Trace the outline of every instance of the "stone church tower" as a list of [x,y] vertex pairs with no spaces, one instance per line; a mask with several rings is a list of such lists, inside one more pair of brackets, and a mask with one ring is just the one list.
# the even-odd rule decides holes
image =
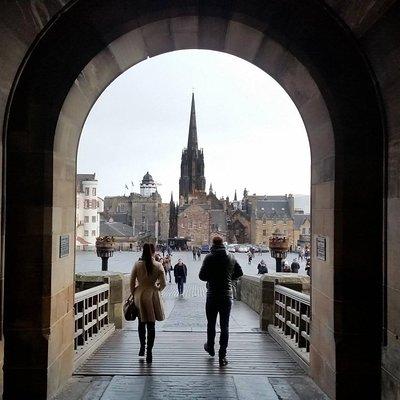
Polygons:
[[185,203],[189,203],[191,197],[200,192],[205,192],[205,186],[206,182],[204,174],[204,159],[203,150],[198,148],[195,105],[194,94],[192,94],[191,110],[187,148],[183,150],[181,161],[181,174],[179,182],[179,194],[180,204]]

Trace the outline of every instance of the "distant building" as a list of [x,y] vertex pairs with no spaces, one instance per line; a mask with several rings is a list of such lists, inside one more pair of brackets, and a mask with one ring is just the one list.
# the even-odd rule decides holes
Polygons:
[[77,174],[76,185],[76,194],[77,198],[76,207],[76,248],[80,250],[94,250],[96,239],[99,235],[100,218],[100,214],[103,210],[104,204],[103,200],[97,196],[97,190],[98,182],[95,177],[95,174]]
[[170,226],[173,227],[173,217],[177,222],[177,237],[187,239],[188,246],[199,246],[203,244],[209,244],[213,235],[217,234],[226,239],[227,230],[226,217],[226,209],[225,200],[217,198],[213,192],[211,184],[208,195],[205,191],[206,180],[204,174],[204,155],[203,150],[199,150],[198,145],[196,115],[194,95],[192,93],[191,109],[189,127],[187,148],[183,149],[181,160],[181,175],[179,181],[179,204],[175,216],[171,213],[174,207],[170,203]]
[[111,236],[114,238],[115,246],[115,250],[137,250],[137,241],[133,234],[131,226],[124,224],[120,222],[113,222],[100,221],[100,236]]
[[294,214],[294,241],[295,245],[303,248],[306,246],[310,246],[311,224],[310,214],[304,214],[304,212],[299,212],[299,210],[295,210],[298,212]]
[[258,244],[268,245],[269,238],[275,233],[280,233],[288,237],[291,248],[295,249],[295,242],[293,229],[294,225],[293,214],[294,216],[294,199],[292,195],[276,196],[260,196],[255,195],[247,197],[246,201],[248,213],[251,220],[251,243]]
[[157,186],[153,178],[147,171],[140,184],[140,193],[132,193],[128,196],[119,196],[105,197],[104,216],[105,221],[119,222],[132,227],[132,234],[139,239],[144,239],[156,242],[167,240],[169,236],[170,210],[170,203],[162,203],[162,199],[157,190]]
[[206,182],[204,174],[204,157],[203,150],[198,148],[197,129],[195,105],[194,94],[192,94],[191,110],[189,126],[188,141],[187,147],[183,150],[181,158],[181,174],[179,182],[179,205],[190,203],[192,198],[199,192],[204,194]]

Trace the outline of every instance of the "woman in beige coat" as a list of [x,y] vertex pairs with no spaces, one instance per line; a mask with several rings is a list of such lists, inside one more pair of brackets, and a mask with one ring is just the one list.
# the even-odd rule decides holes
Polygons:
[[154,260],[155,249],[153,244],[146,243],[143,247],[143,252],[142,256],[135,264],[132,271],[130,284],[131,292],[134,297],[134,301],[139,313],[138,331],[140,343],[140,347],[139,356],[144,356],[145,352],[146,338],[146,327],[147,329],[147,345],[146,362],[152,363],[152,349],[154,344],[155,334],[155,321],[161,321],[165,319],[163,301],[160,293],[166,286],[164,270],[162,264]]

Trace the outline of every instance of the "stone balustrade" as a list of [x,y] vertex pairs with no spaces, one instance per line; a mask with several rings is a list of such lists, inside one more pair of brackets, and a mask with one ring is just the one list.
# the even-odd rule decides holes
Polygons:
[[109,271],[92,271],[94,272],[77,273],[75,276],[76,291],[83,290],[102,284],[105,280],[109,282],[110,287],[109,306],[109,321],[114,324],[116,329],[123,329],[126,320],[123,317],[123,304],[129,295],[130,291],[129,286],[130,278],[130,274],[126,274]]
[[245,303],[260,315],[260,328],[263,330],[267,330],[269,325],[274,324],[275,312],[275,296],[274,291],[276,283],[277,284],[284,286],[303,293],[309,294],[310,290],[310,277],[292,273],[269,273],[257,277],[245,275],[239,280],[237,294],[237,299],[242,301]]

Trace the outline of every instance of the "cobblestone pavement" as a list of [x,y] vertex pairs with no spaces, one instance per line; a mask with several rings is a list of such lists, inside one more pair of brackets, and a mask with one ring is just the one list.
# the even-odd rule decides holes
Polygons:
[[[126,273],[130,273],[134,262],[140,257],[140,253],[136,252],[115,252],[113,257],[109,258],[109,270]],[[263,258],[271,272],[275,271],[275,260],[271,257],[269,253],[256,254],[251,264],[249,266],[246,254],[240,253],[234,253],[234,255],[242,267],[245,274],[254,276],[257,275],[257,265]],[[97,271],[101,271],[101,259],[97,257],[95,252],[77,251],[76,254],[76,272]],[[198,271],[200,267],[204,255],[202,255],[202,260],[193,261],[192,252],[174,252],[172,256],[173,263],[177,263],[178,258],[182,258],[187,265],[192,267],[193,270]],[[298,274],[306,275],[305,270],[305,261],[300,262],[301,267]],[[298,255],[294,253],[289,253],[287,259],[289,263]]]

